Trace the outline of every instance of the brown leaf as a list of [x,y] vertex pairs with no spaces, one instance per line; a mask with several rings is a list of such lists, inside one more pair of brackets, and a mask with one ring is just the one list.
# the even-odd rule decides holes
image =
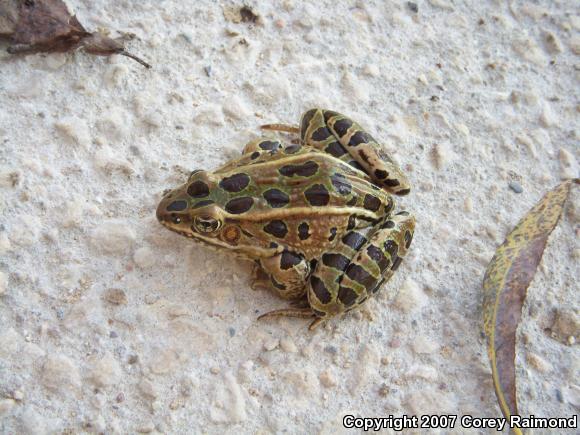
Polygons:
[[15,31],[18,18],[18,0],[0,0],[0,37],[5,38],[11,38]]
[[151,67],[147,63],[125,51],[124,46],[118,41],[97,32],[93,33],[87,31],[74,15],[69,12],[65,3],[61,0],[0,0],[0,35],[10,40],[12,44],[7,50],[13,54],[25,54],[41,52],[66,52],[82,46],[88,53],[99,55],[121,54],[132,58],[148,68]]
[[[516,332],[528,287],[534,276],[550,234],[559,220],[572,183],[580,180],[568,180],[545,194],[539,203],[534,206],[516,226],[497,250],[486,271],[483,283],[484,298],[483,303],[484,328],[488,341],[488,349],[495,391],[503,415],[507,418],[518,413],[517,406],[515,368],[515,350]],[[519,428],[514,428],[514,433],[522,434]]]

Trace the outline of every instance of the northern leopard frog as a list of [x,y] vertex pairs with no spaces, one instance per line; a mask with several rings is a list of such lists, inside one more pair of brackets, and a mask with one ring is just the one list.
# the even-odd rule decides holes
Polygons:
[[254,287],[268,285],[284,298],[295,301],[293,307],[270,312],[260,317],[287,316],[314,318],[310,330],[330,318],[360,306],[388,280],[399,266],[411,243],[415,224],[414,217],[407,212],[393,213],[395,205],[391,194],[406,195],[410,190],[410,185],[401,170],[372,137],[352,120],[336,112],[317,108],[304,112],[299,127],[275,124],[262,127],[300,134],[299,144],[283,147],[279,141],[261,138],[247,144],[241,157],[227,163],[213,172],[194,170],[185,184],[170,191],[164,196],[157,209],[157,218],[168,229],[211,246],[230,251],[239,256],[255,260]]

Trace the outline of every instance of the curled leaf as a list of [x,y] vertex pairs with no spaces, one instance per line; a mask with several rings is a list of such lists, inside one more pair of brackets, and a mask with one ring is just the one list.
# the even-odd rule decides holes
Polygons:
[[112,39],[98,32],[88,32],[73,14],[69,12],[65,3],[61,0],[0,0],[0,37],[7,39],[12,43],[8,48],[8,52],[14,54],[26,54],[42,52],[65,52],[81,47],[90,54],[103,55],[120,54],[132,58],[148,68],[151,67],[147,63],[126,51],[119,39]]
[[[515,365],[515,350],[516,332],[521,316],[521,312],[529,284],[532,280],[539,264],[549,236],[559,220],[572,184],[579,180],[568,180],[547,193],[525,216],[516,226],[497,250],[486,271],[483,282],[483,307],[484,329],[488,342],[488,353],[490,361],[495,392],[502,412],[506,418],[518,414],[516,392]],[[522,434],[521,429],[514,428],[515,434]]]

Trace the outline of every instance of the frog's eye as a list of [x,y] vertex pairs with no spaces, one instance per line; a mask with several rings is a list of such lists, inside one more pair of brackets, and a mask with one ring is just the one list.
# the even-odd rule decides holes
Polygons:
[[221,226],[222,222],[210,216],[198,216],[194,218],[193,226],[195,230],[201,233],[209,233],[217,231]]

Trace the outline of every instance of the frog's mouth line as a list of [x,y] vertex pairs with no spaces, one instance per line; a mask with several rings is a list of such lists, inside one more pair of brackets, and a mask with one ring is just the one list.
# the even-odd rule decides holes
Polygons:
[[218,251],[222,251],[226,250],[242,258],[254,258],[251,256],[262,257],[268,257],[276,254],[281,249],[269,248],[251,247],[244,245],[235,246],[222,242],[216,238],[206,238],[196,233],[195,235],[189,232],[179,230],[171,226],[168,222],[160,220],[161,225],[173,232],[186,237],[202,245]]

